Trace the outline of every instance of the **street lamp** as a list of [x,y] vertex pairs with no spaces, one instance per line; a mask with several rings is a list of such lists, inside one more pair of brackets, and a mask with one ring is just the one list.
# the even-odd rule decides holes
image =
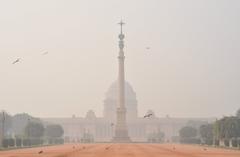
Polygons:
[[29,142],[29,146],[31,146],[30,132],[30,119],[31,121],[30,117],[28,117],[28,121],[27,134]]
[[114,133],[114,123],[113,122],[110,124],[111,128],[111,133],[113,139]]
[[5,113],[6,112],[2,111],[2,136],[1,134],[2,138],[0,146],[1,144],[3,147],[3,143],[5,134],[4,135],[5,127]]

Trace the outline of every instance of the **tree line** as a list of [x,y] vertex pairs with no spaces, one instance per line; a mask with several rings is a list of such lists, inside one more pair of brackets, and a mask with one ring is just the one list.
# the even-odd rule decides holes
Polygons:
[[180,142],[183,143],[189,143],[202,144],[211,145],[233,147],[240,147],[240,109],[239,109],[236,114],[235,116],[230,116],[224,117],[215,121],[214,123],[201,125],[201,126],[197,128],[190,126],[186,126],[179,130]]
[[64,131],[62,127],[62,126],[55,124],[49,124],[45,122],[43,122],[39,119],[31,116],[25,113],[21,114],[17,114],[13,116],[10,115],[5,112],[6,113],[2,114],[0,112],[0,127],[1,139],[1,145],[6,148],[9,147],[29,147],[33,146],[42,145],[60,144],[64,143],[63,137]]

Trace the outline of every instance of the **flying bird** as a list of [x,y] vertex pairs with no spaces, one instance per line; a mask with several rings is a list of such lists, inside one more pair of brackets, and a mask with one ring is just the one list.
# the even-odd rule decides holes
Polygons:
[[111,123],[111,126],[114,126],[114,123]]
[[145,114],[144,118],[148,118],[152,116],[154,114],[151,113],[146,115]]
[[43,53],[41,54],[43,55],[47,55],[48,53],[48,51],[47,51]]
[[16,59],[12,64],[16,64],[16,63],[20,62],[20,58]]

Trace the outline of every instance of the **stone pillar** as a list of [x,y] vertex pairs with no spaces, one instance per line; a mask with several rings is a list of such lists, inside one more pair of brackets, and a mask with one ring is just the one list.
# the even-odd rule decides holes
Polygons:
[[119,23],[121,27],[121,32],[119,36],[120,41],[119,42],[119,49],[120,49],[118,58],[119,64],[118,83],[118,100],[117,115],[115,131],[115,135],[113,139],[113,142],[129,142],[131,141],[128,135],[128,130],[126,122],[126,113],[127,111],[125,105],[125,79],[124,64],[124,60],[125,58],[123,49],[124,47],[124,43],[123,38],[124,40],[124,35],[122,32],[122,27],[124,23],[122,21]]

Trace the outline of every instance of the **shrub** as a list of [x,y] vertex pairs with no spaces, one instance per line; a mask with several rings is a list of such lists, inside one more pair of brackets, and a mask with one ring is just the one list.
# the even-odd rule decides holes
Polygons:
[[43,140],[39,138],[35,138],[30,140],[30,145],[32,146],[43,145]]
[[10,139],[4,139],[2,142],[2,144],[4,148],[13,147],[15,146],[15,140],[12,138],[8,138]]
[[3,147],[6,148],[8,147],[8,139],[3,139],[2,144]]
[[51,144],[55,144],[54,143],[53,139],[48,139],[48,144],[53,145]]
[[232,139],[232,146],[234,147],[238,147],[238,140],[236,139]]
[[201,140],[197,138],[181,138],[180,141],[180,143],[191,144],[200,144],[201,142]]
[[11,138],[9,139],[8,140],[8,146],[10,147],[14,147],[15,145],[15,139]]
[[211,139],[207,139],[206,142],[207,145],[213,145],[213,140]]
[[215,140],[214,142],[216,146],[219,146],[220,142],[219,140]]
[[54,144],[64,144],[64,139],[60,138],[54,140]]
[[28,139],[23,139],[23,146],[30,146],[30,140]]
[[229,147],[230,143],[229,140],[225,139],[224,141],[224,145],[228,147]]
[[55,144],[64,144],[64,139],[62,138],[52,138],[48,139],[48,144],[52,145]]
[[18,139],[17,137],[16,141],[16,145],[17,147],[21,147],[22,145],[22,139]]

